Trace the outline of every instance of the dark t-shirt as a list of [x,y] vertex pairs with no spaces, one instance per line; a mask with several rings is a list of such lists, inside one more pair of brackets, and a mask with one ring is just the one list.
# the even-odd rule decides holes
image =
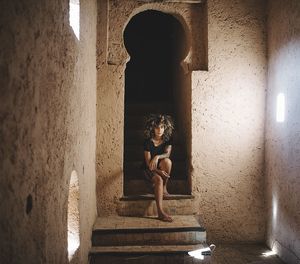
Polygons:
[[[164,154],[165,152],[166,147],[173,144],[172,139],[169,140],[164,142],[157,146],[156,147],[151,139],[146,139],[144,142],[144,151],[149,151],[151,155],[151,160],[154,156]],[[146,168],[146,163],[144,159],[143,168]]]

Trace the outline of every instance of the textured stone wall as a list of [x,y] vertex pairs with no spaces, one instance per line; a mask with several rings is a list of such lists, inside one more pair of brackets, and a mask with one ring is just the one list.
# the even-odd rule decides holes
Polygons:
[[124,75],[124,66],[116,65],[107,65],[107,42],[108,34],[107,30],[108,16],[108,1],[102,0],[98,2],[97,42],[97,118],[97,142],[96,161],[97,183],[96,187],[97,193],[97,203],[98,215],[114,214],[116,208],[115,204],[122,195],[123,181],[123,152],[124,98],[123,87]]
[[69,25],[69,1],[27,1],[13,0],[0,3],[0,36],[1,42],[0,65],[0,120],[1,124],[0,137],[0,213],[0,263],[68,263],[67,240],[67,207],[69,184],[72,170],[76,170],[79,178],[80,197],[79,201],[81,236],[80,248],[71,263],[87,263],[91,229],[96,213],[95,186],[96,80],[96,2],[92,0],[81,0],[81,38],[79,43]]
[[209,240],[236,241],[263,241],[265,232],[264,183],[263,171],[264,167],[264,119],[266,76],[266,45],[265,22],[265,7],[263,1],[227,1],[209,0],[208,5],[208,72],[194,72],[192,77],[192,190],[198,201],[197,206],[207,229]]
[[[266,125],[266,166],[267,188],[268,226],[267,238],[268,244],[286,263],[292,264],[300,263],[300,194],[299,196],[300,185],[300,77],[299,71],[300,65],[300,2],[296,0],[282,1],[274,0],[276,1],[269,1],[268,8],[268,56],[269,60],[268,69],[268,83]],[[276,107],[277,95],[282,92],[285,96],[285,119],[283,123],[276,122]]]
[[[97,61],[98,69],[97,148],[97,202],[99,215],[115,214],[118,199],[122,196],[122,188],[124,104],[124,73],[127,57],[122,40],[122,33],[131,16],[150,8],[173,14],[185,22],[190,36],[190,41],[198,34],[197,27],[201,32],[200,50],[191,52],[186,59],[185,69],[192,74],[191,87],[185,87],[191,94],[191,118],[192,136],[191,141],[192,191],[196,198],[193,207],[202,216],[210,240],[237,241],[263,241],[265,233],[264,180],[263,176],[264,160],[264,119],[266,76],[266,54],[265,9],[264,1],[256,0],[231,0],[225,1],[209,0],[207,4],[208,32],[206,36],[206,10],[197,13],[191,6],[187,7],[186,4],[170,4],[156,3],[146,4],[131,1],[101,1],[98,10],[98,44]],[[193,56],[202,58],[198,68],[194,67]],[[197,14],[202,26],[195,26],[196,21]],[[208,54],[204,51],[208,48]]]

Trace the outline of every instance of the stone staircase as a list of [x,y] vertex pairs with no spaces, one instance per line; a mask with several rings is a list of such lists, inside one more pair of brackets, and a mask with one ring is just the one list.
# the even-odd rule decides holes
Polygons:
[[157,264],[161,263],[180,264],[187,264],[210,263],[210,255],[202,259],[196,259],[188,255],[189,251],[206,248],[206,232],[196,215],[197,211],[193,204],[193,198],[188,187],[186,159],[178,134],[177,129],[173,137],[174,142],[171,159],[173,163],[171,178],[168,183],[168,190],[172,195],[164,197],[164,210],[173,217],[173,222],[163,222],[157,219],[157,210],[152,188],[146,184],[140,167],[143,161],[143,143],[144,139],[143,132],[145,117],[151,113],[164,113],[174,116],[172,107],[169,103],[141,104],[126,104],[125,113],[124,146],[124,195],[119,201],[117,207],[117,215],[97,218],[92,232],[92,246],[89,257],[91,264],[105,263],[114,264],[124,263],[133,264]]
[[[144,155],[143,150],[143,143],[144,139],[143,130],[146,117],[151,113],[163,113],[168,114],[174,117],[174,112],[171,104],[169,103],[162,102],[160,103],[127,104],[125,110],[124,148],[124,195],[138,195],[152,192],[152,188],[149,188],[144,180],[142,171],[140,168],[142,164]],[[188,187],[187,174],[188,169],[186,163],[186,156],[183,147],[180,142],[177,129],[176,128],[173,138],[174,144],[172,149],[171,160],[173,161],[173,165],[171,174],[171,178],[168,183],[168,191],[173,194],[190,194],[190,188]]]
[[182,264],[193,263],[209,263],[210,257],[208,256],[203,260],[198,260],[189,256],[186,252],[206,247],[206,232],[193,215],[173,215],[174,222],[170,223],[162,222],[153,217],[125,217],[119,216],[101,217],[97,218],[93,229],[92,240],[92,247],[90,253],[90,264],[107,263],[143,263],[147,264],[160,263],[170,263],[174,264],[178,263]]

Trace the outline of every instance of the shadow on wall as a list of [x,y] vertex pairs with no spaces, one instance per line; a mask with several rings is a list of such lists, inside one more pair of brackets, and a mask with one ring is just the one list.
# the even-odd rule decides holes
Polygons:
[[[122,180],[123,172],[122,170],[117,170],[115,171],[109,171],[107,172],[109,173],[105,174],[110,176],[99,175],[98,177],[96,191],[99,197],[100,196],[108,192],[109,191],[110,191],[111,186],[116,186],[115,183],[116,182],[120,181],[121,178]],[[115,194],[111,192],[110,194],[111,196],[115,196]],[[118,199],[121,197],[116,197],[114,198]]]

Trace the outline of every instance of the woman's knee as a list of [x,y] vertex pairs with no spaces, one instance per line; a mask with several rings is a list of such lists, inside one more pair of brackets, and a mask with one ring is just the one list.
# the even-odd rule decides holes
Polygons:
[[165,167],[168,166],[166,167],[171,167],[172,166],[172,162],[169,158],[165,158],[160,161],[160,165]]
[[152,182],[156,185],[158,185],[163,184],[163,180],[160,175],[156,174],[152,177]]

